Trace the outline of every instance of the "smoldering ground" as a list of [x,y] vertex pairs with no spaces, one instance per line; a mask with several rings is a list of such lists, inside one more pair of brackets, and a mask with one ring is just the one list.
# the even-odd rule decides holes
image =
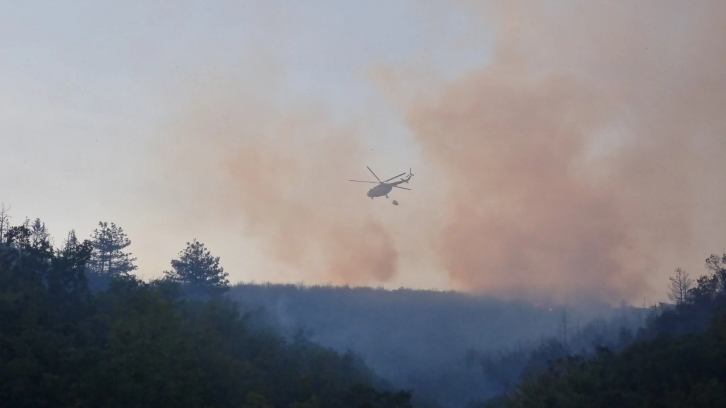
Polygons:
[[[459,7],[492,27],[494,37],[492,62],[453,79],[418,80],[427,67],[381,65],[376,61],[379,82],[396,103],[397,113],[421,146],[423,164],[442,179],[434,190],[446,193],[440,203],[423,194],[419,208],[412,209],[409,220],[431,244],[417,249],[423,257],[433,253],[456,287],[471,291],[563,299],[576,295],[618,300],[636,300],[663,292],[665,276],[677,266],[687,266],[697,274],[707,253],[719,251],[725,239],[726,169],[722,161],[726,146],[726,42],[726,5],[715,0],[694,3],[647,1],[636,3],[603,1],[546,3],[523,1],[441,4],[427,9]],[[175,129],[183,155],[173,159],[196,163],[189,179],[217,217],[242,217],[246,233],[261,237],[268,255],[293,265],[325,272],[321,279],[350,283],[384,282],[396,274],[399,225],[371,211],[358,190],[348,192],[329,188],[363,169],[367,160],[359,141],[367,136],[354,125],[335,125],[321,108],[282,109],[265,103],[266,98],[241,96],[228,86],[208,88],[204,97],[188,104]],[[419,178],[416,183],[437,183]]]

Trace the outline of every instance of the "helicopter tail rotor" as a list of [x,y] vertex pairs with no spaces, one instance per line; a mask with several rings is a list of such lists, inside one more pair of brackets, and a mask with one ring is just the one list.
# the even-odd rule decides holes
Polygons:
[[411,177],[415,175],[411,172],[411,167],[409,170],[409,174],[407,179],[401,179],[405,182],[408,183]]

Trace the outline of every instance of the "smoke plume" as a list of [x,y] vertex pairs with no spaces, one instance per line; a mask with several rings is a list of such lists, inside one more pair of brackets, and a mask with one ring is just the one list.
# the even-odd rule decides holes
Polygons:
[[173,169],[188,179],[190,193],[216,218],[240,223],[240,231],[258,239],[269,256],[301,270],[309,279],[319,270],[331,282],[359,284],[388,281],[395,275],[401,238],[416,233],[420,248],[404,243],[411,258],[434,256],[456,288],[472,291],[563,300],[577,295],[631,301],[663,293],[667,275],[678,266],[699,268],[709,252],[718,252],[726,239],[726,165],[726,41],[726,2],[718,1],[689,2],[649,0],[634,2],[592,1],[543,2],[528,1],[440,3],[425,10],[456,6],[494,33],[492,62],[451,79],[433,76],[434,67],[382,66],[373,60],[378,80],[395,104],[399,118],[412,133],[421,150],[424,174],[436,174],[436,179],[418,176],[414,182],[422,187],[417,208],[409,208],[405,227],[374,211],[359,189],[340,189],[367,165],[357,124],[337,124],[313,102],[281,108],[265,96],[282,92],[270,82],[251,93],[226,83],[204,87],[204,91],[189,98],[174,120]]
[[[650,1],[632,2],[593,1],[548,3],[521,1],[466,5],[482,15],[482,23],[493,24],[497,36],[492,64],[451,81],[441,81],[433,97],[395,95],[403,101],[401,112],[422,147],[426,162],[445,175],[450,190],[437,250],[451,280],[462,289],[516,295],[545,295],[560,299],[577,294],[616,300],[634,300],[653,289],[649,277],[661,279],[681,262],[700,263],[709,250],[718,250],[725,240],[723,209],[726,174],[723,158],[726,151],[726,42],[726,4],[715,0],[694,3]],[[392,70],[380,77],[391,93],[411,79]]]
[[[205,83],[183,98],[173,119],[168,145],[176,146],[169,156],[172,174],[187,190],[177,192],[188,198],[194,207],[189,209],[192,218],[202,218],[204,222],[223,222],[222,227],[238,228],[238,232],[256,238],[265,255],[287,266],[303,280],[341,284],[368,284],[385,282],[394,275],[398,256],[393,240],[380,221],[369,213],[364,189],[341,190],[341,186],[351,187],[346,179],[365,170],[355,125],[336,125],[324,110],[313,103],[295,107],[280,107],[270,102],[269,96],[229,79]],[[275,86],[270,86],[265,92],[273,92]]]

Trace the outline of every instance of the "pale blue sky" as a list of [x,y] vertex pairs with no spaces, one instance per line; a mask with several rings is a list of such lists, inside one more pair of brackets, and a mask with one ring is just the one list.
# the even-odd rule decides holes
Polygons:
[[[407,168],[418,159],[410,137],[390,107],[390,103],[368,77],[369,70],[378,65],[414,69],[419,65],[449,78],[488,62],[490,45],[486,28],[461,11],[414,1],[264,1],[250,2],[216,1],[194,2],[128,1],[0,2],[0,138],[3,144],[0,165],[0,200],[10,207],[16,223],[26,216],[42,218],[58,241],[73,227],[82,238],[88,236],[99,220],[116,222],[128,232],[143,275],[156,277],[188,239],[199,237],[221,256],[233,280],[297,280],[264,273],[262,256],[251,241],[234,231],[187,231],[182,224],[172,229],[154,217],[159,211],[174,212],[174,208],[155,208],[148,181],[154,167],[158,125],[166,118],[169,93],[187,81],[210,72],[233,72],[245,81],[253,81],[259,59],[270,58],[282,67],[285,79],[275,100],[281,107],[292,101],[309,98],[319,100],[340,120],[358,116],[371,100],[380,102],[376,111],[364,113],[379,119],[382,133],[364,141],[381,154],[372,159],[374,168]],[[422,285],[444,285],[444,279],[418,282]],[[393,284],[417,285],[416,280],[403,278]]]

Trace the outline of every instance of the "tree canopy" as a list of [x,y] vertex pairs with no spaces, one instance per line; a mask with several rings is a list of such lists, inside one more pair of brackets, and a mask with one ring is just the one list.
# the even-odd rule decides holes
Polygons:
[[646,325],[628,345],[619,351],[600,346],[594,356],[568,355],[552,360],[544,370],[530,373],[513,391],[484,405],[488,407],[657,407],[726,407],[726,253],[722,256],[712,255],[705,261],[710,274],[699,277],[691,288],[688,276],[678,270],[672,280],[681,282],[670,287],[676,305],[661,305],[655,308]]
[[187,242],[186,248],[180,252],[177,258],[171,261],[172,271],[165,271],[166,278],[172,281],[189,285],[210,294],[215,294],[224,292],[229,289],[228,273],[219,265],[220,257],[214,257],[204,244],[195,239],[191,242]]
[[390,389],[372,373],[355,353],[340,353],[317,345],[302,337],[289,341],[270,330],[250,327],[251,314],[241,314],[238,305],[223,297],[200,301],[179,296],[179,283],[167,280],[144,282],[134,277],[121,274],[111,278],[107,289],[93,292],[88,289],[85,273],[97,247],[89,240],[79,242],[72,233],[62,247],[56,249],[45,239],[36,240],[32,229],[24,225],[7,229],[0,246],[0,401],[7,406],[40,407],[76,407],[80,406],[133,407],[359,407],[410,408],[411,393]]
[[131,257],[132,254],[124,251],[131,243],[124,231],[113,223],[99,222],[99,229],[94,229],[91,239],[93,247],[93,252],[88,264],[91,271],[99,275],[105,275],[113,277],[127,275],[138,268],[134,263],[136,259]]

